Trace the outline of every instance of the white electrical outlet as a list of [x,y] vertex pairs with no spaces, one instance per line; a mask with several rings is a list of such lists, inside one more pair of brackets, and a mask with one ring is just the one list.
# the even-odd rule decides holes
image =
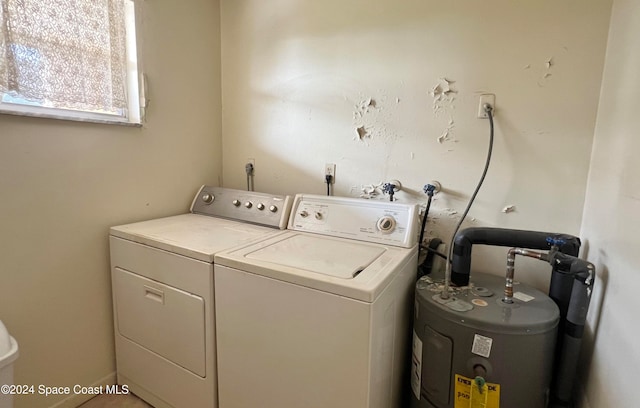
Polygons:
[[495,116],[496,107],[495,104],[495,94],[482,94],[479,98],[479,102],[478,109],[477,118],[482,119],[488,119],[488,115],[484,109],[484,104],[489,104],[493,108],[492,112],[492,116],[496,117]]
[[335,179],[336,165],[333,163],[326,163],[324,167],[324,175],[326,176],[330,175],[332,178],[331,183],[333,184],[335,183]]
[[[255,159],[253,158],[248,158],[245,164],[245,171],[252,175],[255,173]],[[251,169],[249,172],[249,168]]]

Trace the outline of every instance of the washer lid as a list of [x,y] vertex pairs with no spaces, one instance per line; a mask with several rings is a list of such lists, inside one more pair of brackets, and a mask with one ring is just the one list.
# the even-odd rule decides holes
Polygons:
[[288,231],[243,247],[215,254],[215,267],[222,265],[253,274],[283,281],[367,302],[373,302],[384,290],[394,278],[399,270],[415,257],[417,250],[415,246],[410,249],[371,243],[294,231]]
[[275,229],[236,221],[195,214],[185,214],[113,227],[110,231],[111,235],[207,262],[211,263],[216,252],[229,249],[252,242],[257,239],[282,232]]
[[307,235],[293,235],[281,241],[247,254],[247,258],[279,264],[285,266],[303,269],[313,272],[345,279],[351,279],[356,276],[387,250],[383,247],[353,242],[347,243],[323,237],[315,237]]

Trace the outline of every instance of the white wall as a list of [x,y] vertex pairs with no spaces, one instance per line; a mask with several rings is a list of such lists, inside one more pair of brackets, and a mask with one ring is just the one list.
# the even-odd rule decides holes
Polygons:
[[596,265],[598,275],[590,308],[584,372],[588,372],[585,388],[589,407],[627,407],[638,406],[636,385],[637,369],[640,365],[640,348],[637,341],[640,336],[637,313],[640,308],[640,297],[637,292],[640,282],[638,267],[640,263],[640,216],[640,162],[637,157],[640,152],[640,49],[637,42],[640,37],[640,3],[634,0],[614,0],[606,58],[582,228],[582,235],[586,239],[588,259]]
[[[0,318],[19,343],[20,356],[15,365],[16,384],[87,385],[109,380],[115,369],[107,234],[109,226],[188,211],[191,199],[201,184],[218,184],[221,169],[219,1],[192,0],[187,7],[176,1],[156,0],[141,3],[143,10],[141,32],[143,59],[149,79],[149,98],[148,121],[142,129],[0,115],[0,179],[2,226],[0,237]],[[17,408],[50,407],[63,398],[36,396],[17,398]],[[76,400],[62,406],[75,406]]]
[[[429,233],[447,240],[479,177],[485,158],[488,136],[488,121],[476,119],[479,92],[497,94],[496,140],[492,165],[467,225],[497,225],[501,227],[579,233],[601,78],[611,4],[610,0],[528,1],[493,0],[452,2],[429,0],[336,0],[314,1],[278,0],[222,0],[223,146],[224,185],[243,189],[245,182],[244,164],[248,158],[256,158],[255,189],[285,193],[308,192],[324,194],[323,165],[337,163],[336,195],[360,195],[363,186],[393,179],[401,180],[407,191],[398,193],[397,199],[427,201],[421,187],[431,180],[440,180],[446,191],[433,204]],[[478,249],[474,261],[474,268],[503,274],[506,250]],[[548,266],[519,261],[518,278],[544,289],[549,281]],[[430,93],[441,77],[453,80],[454,99],[437,104]],[[377,104],[360,118],[358,105],[371,97]],[[358,141],[355,128],[363,125],[371,136]],[[515,205],[516,211],[505,215],[501,210],[508,205]],[[451,124],[448,141],[437,140]]]

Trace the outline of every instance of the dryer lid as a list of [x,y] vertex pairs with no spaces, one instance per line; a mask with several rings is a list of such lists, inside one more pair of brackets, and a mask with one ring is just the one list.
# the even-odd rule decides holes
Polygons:
[[241,222],[195,214],[184,214],[174,216],[112,227],[110,231],[111,235],[206,262],[212,263],[215,253],[249,243],[281,232],[280,230]]
[[383,247],[356,242],[345,242],[322,237],[305,235],[293,235],[285,239],[277,242],[272,245],[261,248],[248,254],[246,258],[275,263],[280,265],[302,269],[321,274],[346,279],[352,279],[377,259],[387,250]]

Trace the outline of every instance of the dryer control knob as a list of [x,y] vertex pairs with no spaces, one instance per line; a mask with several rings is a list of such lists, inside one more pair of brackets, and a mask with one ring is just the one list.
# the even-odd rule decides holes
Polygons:
[[262,203],[260,203],[257,205],[257,209],[262,211],[263,210],[265,209],[265,205]]
[[307,211],[303,210],[304,211],[300,212],[300,216],[303,218],[304,218],[308,217],[309,213]]
[[232,204],[237,207],[240,206],[241,202],[239,200],[235,199],[236,200],[233,200]]
[[377,225],[378,230],[384,233],[390,233],[395,229],[396,225],[396,220],[391,216],[384,216],[378,220]]
[[253,205],[252,202],[248,201],[246,202],[245,202],[244,206],[248,209],[252,208]]
[[321,220],[323,218],[323,214],[321,212],[317,212],[315,213],[315,217],[317,220]]
[[214,200],[215,199],[213,195],[208,193],[206,194],[205,194],[201,197],[203,201],[207,204],[211,204]]
[[269,210],[273,213],[277,212],[278,211],[278,207],[274,205],[271,205],[269,208]]

